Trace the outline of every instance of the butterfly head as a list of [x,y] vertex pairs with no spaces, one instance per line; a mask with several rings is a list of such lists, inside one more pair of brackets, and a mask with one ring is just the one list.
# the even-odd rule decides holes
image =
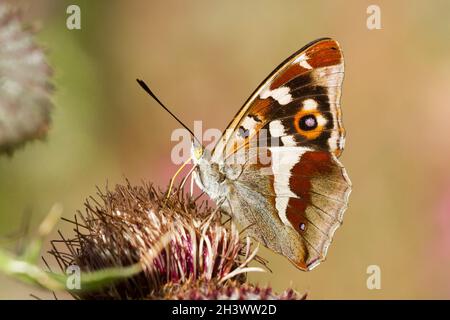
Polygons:
[[198,139],[193,139],[192,141],[191,152],[191,156],[194,163],[195,164],[197,164],[204,154],[204,147],[196,140]]

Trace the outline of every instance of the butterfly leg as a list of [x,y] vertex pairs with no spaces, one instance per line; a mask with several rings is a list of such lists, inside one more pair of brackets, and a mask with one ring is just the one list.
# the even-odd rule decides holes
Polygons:
[[[186,182],[189,177],[191,177],[191,185],[192,183],[192,174],[196,167],[196,165],[194,165],[190,170],[187,175],[183,178],[179,188],[181,190],[183,189]],[[192,195],[192,189],[191,191],[191,197]]]
[[193,197],[194,180],[194,179],[193,175],[191,175],[190,186],[190,196]]
[[167,201],[171,194],[171,190],[172,190],[175,179],[178,175],[189,162],[191,161],[192,157],[189,157],[186,162],[183,163],[180,167],[175,173],[170,180],[170,182],[169,187],[167,192],[166,201]]

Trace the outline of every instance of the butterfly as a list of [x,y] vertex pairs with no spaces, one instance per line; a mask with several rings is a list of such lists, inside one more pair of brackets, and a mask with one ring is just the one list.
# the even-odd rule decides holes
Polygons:
[[272,250],[285,256],[298,268],[305,271],[311,270],[324,260],[336,229],[342,224],[351,189],[351,182],[343,166],[338,159],[344,149],[345,139],[340,103],[341,89],[344,73],[344,63],[342,51],[337,41],[329,38],[321,38],[308,44],[281,63],[257,88],[231,121],[224,133],[212,150],[205,148],[190,129],[186,126],[153,94],[144,81],[137,79],[142,88],[160,104],[169,114],[189,131],[193,138],[190,158],[177,172],[170,182],[169,195],[175,177],[191,159],[194,165],[190,172],[197,185],[212,199],[223,212],[229,215],[243,227],[248,234]]
[[[341,90],[344,73],[344,63],[342,51],[337,41],[329,38],[321,38],[310,43],[285,60],[261,83],[232,120],[224,134],[210,153],[194,140],[192,146],[192,157],[195,168],[193,173],[194,181],[225,212],[246,229],[247,233],[267,247],[287,257],[295,266],[304,271],[311,270],[324,260],[336,229],[341,225],[351,189],[351,182],[343,166],[338,159],[344,149],[345,137],[340,104]],[[258,155],[265,155],[271,161],[260,161]],[[267,143],[274,140],[279,142],[274,144]]]

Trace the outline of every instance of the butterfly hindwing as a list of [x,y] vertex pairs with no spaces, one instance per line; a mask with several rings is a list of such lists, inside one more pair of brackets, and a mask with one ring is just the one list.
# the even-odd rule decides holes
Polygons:
[[[230,198],[232,210],[231,214],[237,217],[239,223],[249,227],[254,237],[270,248],[283,254],[302,270],[310,270],[325,258],[327,250],[336,229],[341,225],[351,189],[351,184],[345,170],[334,154],[324,151],[314,151],[310,149],[301,147],[275,147],[268,150],[271,155],[271,163],[267,164],[257,163],[246,164],[240,176],[234,183]],[[257,151],[252,148],[251,153],[255,156]]]
[[[330,243],[335,231],[342,223],[344,211],[347,207],[348,199],[351,189],[351,184],[345,170],[332,153],[321,151],[307,151],[301,154],[300,158],[287,173],[289,176],[288,187],[292,193],[287,202],[285,210],[285,216],[291,225],[307,242],[307,255],[296,256],[294,262],[306,265],[308,270],[312,268],[325,258]],[[278,194],[275,201],[280,201]]]

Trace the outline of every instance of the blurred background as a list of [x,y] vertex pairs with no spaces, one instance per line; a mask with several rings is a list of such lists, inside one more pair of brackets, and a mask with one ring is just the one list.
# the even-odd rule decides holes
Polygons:
[[[32,231],[56,201],[64,205],[64,217],[72,217],[83,205],[84,199],[96,193],[96,188],[124,182],[125,177],[135,184],[147,179],[164,188],[177,167],[171,163],[170,152],[175,143],[170,140],[171,132],[179,126],[136,85],[135,78],[143,77],[161,99],[192,128],[193,120],[203,120],[204,128],[224,128],[253,90],[280,62],[307,43],[319,37],[330,36],[339,41],[345,53],[346,69],[342,100],[344,123],[348,133],[346,149],[341,159],[348,171],[354,186],[343,226],[337,231],[326,262],[309,273],[299,271],[284,258],[263,248],[260,253],[269,260],[272,273],[250,275],[250,281],[271,285],[278,291],[289,286],[308,292],[311,299],[405,299],[409,298],[450,299],[450,55],[450,3],[446,1],[268,1],[88,1],[25,0],[12,2],[22,9],[25,20],[39,25],[38,43],[47,49],[49,63],[54,70],[54,86],[52,124],[46,140],[30,143],[10,157],[0,156],[0,237],[8,237],[20,228],[24,215],[30,214]],[[0,276],[0,299],[28,299],[30,292],[46,298],[47,294]],[[381,30],[368,30],[366,7],[375,3],[381,7]],[[81,30],[68,30],[66,9],[72,3],[81,7]],[[381,267],[381,290],[369,290],[366,285],[367,269],[371,264]],[[70,225],[61,223],[59,229],[70,233]]]

